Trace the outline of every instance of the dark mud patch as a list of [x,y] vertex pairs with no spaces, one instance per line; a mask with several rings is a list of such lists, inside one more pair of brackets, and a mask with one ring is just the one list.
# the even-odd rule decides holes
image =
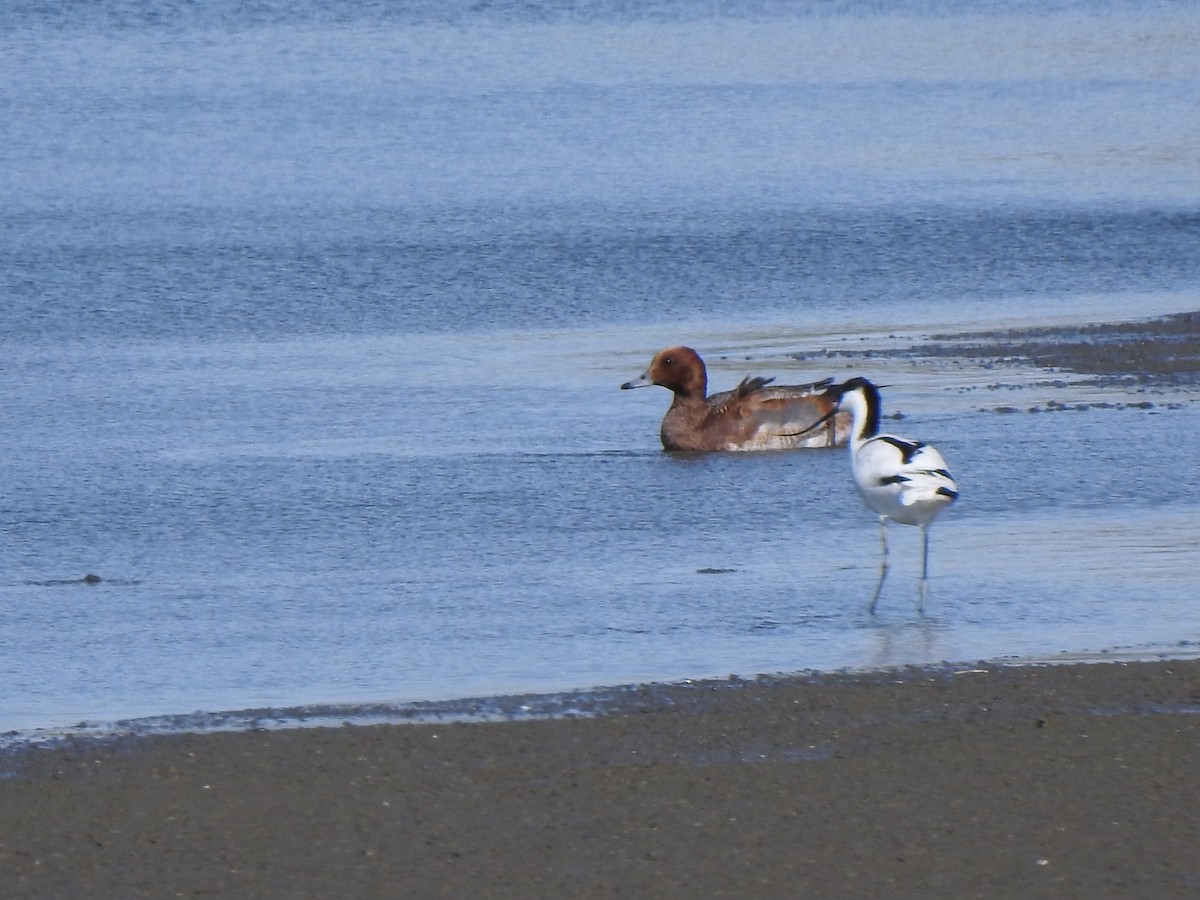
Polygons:
[[893,351],[867,350],[828,350],[825,356],[861,359],[881,356],[968,361],[986,368],[1030,367],[1095,376],[1086,383],[1143,387],[1190,387],[1200,384],[1200,310],[1148,320],[1059,327],[1039,327],[972,332],[931,334],[925,342]]
[[1050,328],[1034,328],[949,335],[930,335],[930,343],[909,349],[910,353],[935,357],[966,357],[993,363],[1030,365],[1041,368],[1063,370],[1139,385],[1200,385],[1200,310],[1147,321]]
[[82,585],[98,585],[102,584],[109,585],[128,586],[140,584],[139,580],[103,578],[95,573],[89,573],[81,577],[74,578],[53,578],[38,580],[33,580],[24,582],[27,586],[46,587],[64,587]]
[[1021,408],[1009,405],[994,406],[990,411],[1003,415],[1022,413],[1063,412],[1081,412],[1091,410],[1140,410],[1147,411],[1159,408],[1170,409],[1180,409],[1185,405],[1176,401],[1157,404],[1150,401],[1128,402],[1111,402],[1105,401],[1095,402],[1064,403],[1052,400],[1042,405],[1034,405],[1027,408]]

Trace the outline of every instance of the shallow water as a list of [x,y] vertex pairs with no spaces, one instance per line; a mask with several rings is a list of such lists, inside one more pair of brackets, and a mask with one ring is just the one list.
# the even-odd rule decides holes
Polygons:
[[[661,4],[634,21],[615,11],[496,17],[457,8],[377,18],[344,5],[223,7],[151,21],[114,2],[68,18],[14,7],[0,65],[14,122],[1,198],[0,407],[10,425],[0,437],[0,730],[204,710],[429,699],[737,674],[1080,653],[1195,654],[1200,624],[1193,597],[1200,568],[1195,396],[1111,391],[1104,398],[1151,407],[1002,415],[996,409],[1095,399],[1097,387],[1045,385],[1041,374],[888,357],[885,351],[934,330],[1140,317],[1200,306],[1200,135],[1191,102],[1200,78],[1200,16],[1189,7],[991,5],[915,4],[890,14],[853,4],[821,17],[756,3],[711,18]],[[938,444],[964,493],[933,529],[933,581],[924,616],[916,614],[917,532],[893,527],[894,565],[876,618],[865,613],[878,565],[877,525],[852,494],[845,451],[697,457],[665,456],[656,444],[665,391],[619,392],[659,346],[685,340],[702,350],[718,389],[753,371],[796,382],[859,370],[884,384],[897,430]],[[847,345],[882,354],[852,363],[820,352]]]

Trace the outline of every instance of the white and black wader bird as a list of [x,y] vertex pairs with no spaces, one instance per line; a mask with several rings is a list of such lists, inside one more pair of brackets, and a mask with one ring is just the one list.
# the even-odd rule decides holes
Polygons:
[[888,521],[919,526],[922,531],[923,550],[919,608],[923,610],[928,578],[929,526],[939,513],[958,498],[958,489],[938,449],[922,442],[879,432],[881,403],[878,388],[865,378],[855,377],[825,390],[825,396],[850,413],[852,421],[849,443],[853,475],[857,490],[866,506],[879,515],[882,556],[880,576],[868,609],[874,613],[889,566],[886,525]]

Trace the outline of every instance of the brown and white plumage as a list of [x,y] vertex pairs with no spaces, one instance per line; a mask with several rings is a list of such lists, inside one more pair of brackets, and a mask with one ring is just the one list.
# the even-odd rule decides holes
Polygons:
[[707,371],[697,351],[683,346],[665,349],[656,354],[648,369],[638,378],[620,385],[623,390],[659,384],[673,392],[674,398],[661,424],[660,435],[664,449],[687,451],[735,451],[792,449],[833,446],[846,441],[850,422],[848,414],[836,414],[836,402],[825,397],[822,390],[828,386],[829,380],[807,385],[772,385],[773,378],[746,377],[733,390],[707,395]]

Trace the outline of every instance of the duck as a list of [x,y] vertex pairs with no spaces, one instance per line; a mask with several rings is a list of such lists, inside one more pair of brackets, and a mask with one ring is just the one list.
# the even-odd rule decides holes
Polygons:
[[831,447],[845,443],[851,426],[849,414],[837,414],[837,403],[822,394],[832,379],[805,385],[773,385],[773,377],[745,377],[733,390],[707,395],[707,368],[697,351],[684,345],[659,350],[642,376],[620,385],[625,390],[656,385],[672,390],[674,398],[661,423],[660,436],[664,451],[749,451]]
[[920,608],[922,611],[928,587],[929,527],[938,515],[957,500],[959,491],[942,454],[934,447],[921,441],[880,432],[881,396],[878,387],[866,378],[854,377],[844,382],[827,386],[822,395],[838,409],[848,411],[852,421],[849,443],[853,479],[857,492],[865,505],[879,516],[882,555],[879,579],[869,605],[869,614],[874,614],[889,566],[887,536],[888,522],[919,527],[922,533],[922,566],[919,586]]

